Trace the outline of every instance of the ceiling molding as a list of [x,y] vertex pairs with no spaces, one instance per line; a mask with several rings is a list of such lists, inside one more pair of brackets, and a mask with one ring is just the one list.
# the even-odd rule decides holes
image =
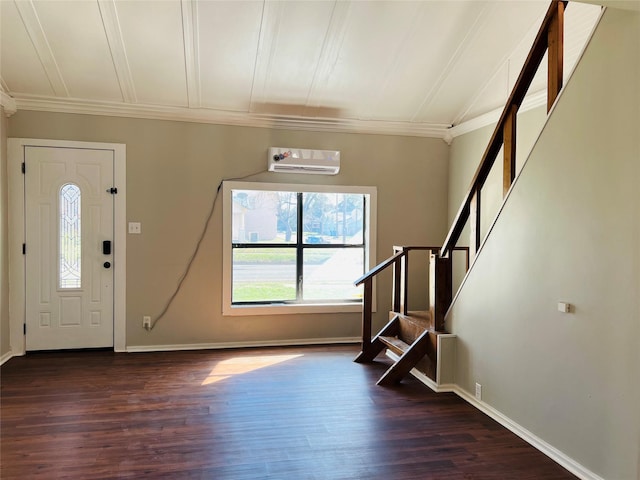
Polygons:
[[41,23],[34,5],[31,0],[15,2],[16,7],[42,65],[43,69],[55,95],[61,97],[68,97],[69,93]]
[[604,8],[611,8],[627,10],[640,12],[640,2],[631,0],[577,0],[578,2],[583,3],[596,5],[601,6]]
[[[505,107],[501,107],[450,128],[444,138],[448,144],[454,138],[489,125],[495,125],[498,121]],[[517,112],[521,113],[545,105],[547,101],[547,94],[546,89],[530,95],[525,98]]]
[[105,33],[111,54],[113,65],[117,76],[122,97],[124,102],[129,103],[137,103],[137,97],[124,42],[117,13],[116,4],[114,0],[98,0],[98,5]]
[[16,113],[17,109],[16,101],[10,96],[3,91],[0,91],[0,105],[3,107],[5,116],[9,117],[15,113]]
[[201,106],[201,100],[199,50],[198,21],[198,5],[197,1],[189,0],[181,0],[182,19],[185,62],[185,70],[187,87],[188,105],[191,108],[197,108]]
[[443,139],[449,130],[450,125],[410,122],[373,121],[350,119],[292,116],[225,111],[202,108],[195,109],[191,108],[147,105],[139,104],[135,105],[113,102],[100,102],[69,98],[63,100],[49,97],[20,95],[15,98],[17,109],[61,113],[83,114],[164,120],[254,127],[317,131],[426,137]]

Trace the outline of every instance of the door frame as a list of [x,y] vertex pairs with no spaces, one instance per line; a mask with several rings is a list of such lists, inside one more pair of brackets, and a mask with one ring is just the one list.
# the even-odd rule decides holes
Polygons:
[[26,351],[26,336],[24,332],[26,304],[26,258],[22,251],[22,246],[25,242],[25,185],[22,167],[25,146],[107,150],[113,151],[114,169],[114,185],[117,189],[114,199],[114,246],[113,253],[114,275],[113,296],[114,352],[126,352],[126,144],[19,138],[9,138],[7,145],[8,160],[7,164],[9,224],[9,282],[10,286],[9,301],[10,335],[11,356],[24,355]]

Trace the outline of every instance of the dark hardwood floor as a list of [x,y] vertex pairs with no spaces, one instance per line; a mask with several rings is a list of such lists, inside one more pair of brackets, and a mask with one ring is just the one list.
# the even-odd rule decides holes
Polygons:
[[395,388],[376,387],[375,383],[387,366],[384,358],[370,366],[353,363],[357,346],[341,346],[123,354],[102,351],[31,354],[11,359],[1,369],[0,479],[188,478],[225,480],[262,479],[574,479],[571,474],[453,394],[435,394],[411,377]]

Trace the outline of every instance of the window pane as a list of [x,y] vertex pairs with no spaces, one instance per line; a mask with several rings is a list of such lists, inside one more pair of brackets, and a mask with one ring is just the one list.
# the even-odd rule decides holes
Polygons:
[[296,248],[233,248],[233,277],[232,302],[264,302],[292,300],[296,300]]
[[297,194],[294,192],[259,191],[243,190],[232,190],[233,211],[232,220],[232,242],[237,243],[295,243],[297,230],[296,211]]
[[355,244],[359,245],[363,243],[364,227],[364,196],[360,194],[320,193],[303,193],[303,211],[304,243],[309,244]]
[[59,288],[63,289],[76,288],[81,288],[81,193],[78,186],[71,184],[66,184],[60,189],[59,200],[60,207],[59,250]]
[[353,282],[364,274],[364,248],[345,248],[341,249],[327,248],[305,248],[303,254],[304,258],[303,273],[304,283],[303,300],[362,300],[362,286],[354,287]]

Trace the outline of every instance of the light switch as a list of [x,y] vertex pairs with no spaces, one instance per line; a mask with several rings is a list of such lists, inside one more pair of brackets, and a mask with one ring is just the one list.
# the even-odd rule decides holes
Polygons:
[[139,222],[129,222],[128,225],[128,233],[131,234],[141,234],[141,223]]
[[563,313],[570,313],[571,311],[571,304],[563,302],[559,302],[558,305],[558,311],[562,312]]

